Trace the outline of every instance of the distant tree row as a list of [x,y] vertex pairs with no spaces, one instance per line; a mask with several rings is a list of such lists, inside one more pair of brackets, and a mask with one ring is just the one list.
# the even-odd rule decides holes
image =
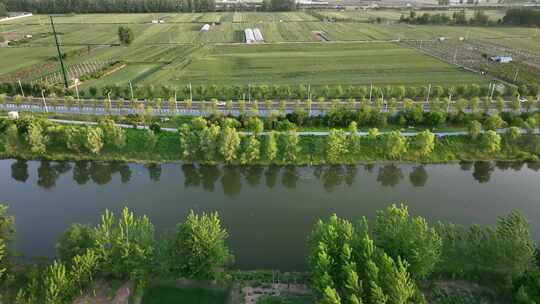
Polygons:
[[[298,128],[336,128],[347,129],[353,121],[360,128],[387,128],[391,126],[405,127],[409,126],[433,128],[439,128],[444,126],[465,127],[472,121],[477,121],[484,125],[487,130],[494,130],[510,126],[514,126],[525,129],[532,129],[540,127],[540,114],[532,111],[520,113],[509,112],[489,113],[485,111],[479,112],[479,108],[471,108],[475,104],[468,104],[461,101],[455,112],[446,113],[440,106],[433,103],[429,112],[423,111],[421,106],[405,105],[405,108],[392,114],[381,112],[376,108],[371,106],[365,106],[358,111],[347,109],[339,109],[331,110],[323,115],[309,116],[306,111],[298,110],[284,115],[274,112],[267,116],[257,118],[262,121],[265,130],[286,131]],[[224,126],[226,120],[233,120],[235,125],[243,130],[250,129],[250,124],[253,119],[253,115],[244,114],[237,117],[225,117],[221,115],[211,115],[207,117],[209,123]],[[515,110],[520,110],[521,103],[515,102],[511,105]],[[466,108],[474,112],[465,113]]]
[[[0,17],[4,17],[8,16],[8,14],[6,6],[3,2],[4,1],[0,1]],[[0,42],[4,41],[2,40],[4,39],[0,39]]]
[[468,25],[488,25],[497,23],[490,20],[488,15],[482,10],[476,10],[473,17],[469,19],[467,19],[465,10],[463,10],[458,12],[454,12],[451,17],[444,13],[439,13],[435,14],[425,13],[421,15],[417,15],[415,11],[410,12],[409,16],[401,15],[400,22],[404,22],[414,24],[445,24]]
[[536,9],[532,9],[528,8],[526,9],[516,8],[518,9],[509,9],[503,18],[503,22],[507,24],[517,25],[536,26],[540,26],[540,10]]
[[266,11],[291,11],[296,9],[296,4],[294,0],[264,0],[263,3],[262,9]]
[[[263,100],[272,99],[289,100],[348,99],[352,98],[362,100],[369,99],[373,101],[379,98],[389,99],[394,98],[401,100],[405,98],[416,100],[426,100],[428,96],[432,99],[448,97],[454,100],[458,98],[471,98],[491,95],[490,86],[474,84],[450,86],[434,85],[430,89],[428,85],[423,86],[387,85],[382,86],[358,85],[331,85],[312,87],[302,84],[298,85],[254,85],[250,86],[244,85],[227,86],[217,85],[193,85],[190,90],[190,86],[133,86],[133,97],[138,100],[169,99],[176,96],[177,100],[191,99],[196,100],[209,100],[213,99],[224,100]],[[76,96],[74,89],[68,90],[61,86],[42,84],[36,84],[22,83],[22,90],[18,83],[7,83],[0,83],[0,94],[6,94],[10,96],[21,95],[41,97],[43,92],[46,97],[65,96]],[[93,99],[106,97],[110,94],[112,99],[119,99],[132,100],[132,93],[129,86],[110,85],[102,88],[92,87],[79,90],[81,98]],[[502,90],[493,90],[493,97],[504,96],[508,97],[523,96],[537,96],[540,92],[540,87],[536,85],[522,85],[518,87],[507,86]],[[133,38],[128,35],[128,41]]]
[[200,12],[207,11],[211,11],[215,10],[216,6],[215,5],[215,0],[182,0],[180,10],[186,12],[195,11]]
[[10,11],[28,11],[47,14],[50,13],[138,13],[157,12],[198,11],[211,11],[215,9],[215,0],[118,0],[80,0],[76,1],[72,0],[5,0],[7,6]]
[[[136,13],[159,12],[197,12],[212,11],[216,10],[216,5],[215,0],[81,0],[77,1],[71,0],[3,0],[11,11],[30,11],[40,13]],[[297,9],[295,1],[291,0],[264,0],[261,8],[256,8],[242,3],[226,4],[222,9],[234,10],[238,9],[242,10],[259,9],[266,11],[291,11]],[[2,5],[0,0],[0,17],[2,12]]]

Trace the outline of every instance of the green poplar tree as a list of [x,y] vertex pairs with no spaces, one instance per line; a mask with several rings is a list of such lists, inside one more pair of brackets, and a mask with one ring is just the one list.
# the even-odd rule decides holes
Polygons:
[[422,157],[429,156],[433,151],[435,147],[435,135],[431,132],[429,130],[425,130],[421,132],[414,136],[412,143],[412,147],[415,152],[420,156]]
[[349,136],[348,151],[354,155],[359,153],[360,152],[361,144],[361,140],[357,127],[357,123],[353,121],[349,124],[348,128]]
[[474,120],[470,122],[468,126],[468,130],[469,136],[473,139],[477,139],[481,133],[482,129],[482,127],[481,123],[475,120]]
[[147,216],[137,217],[125,207],[118,219],[108,210],[102,215],[101,222],[94,230],[94,234],[96,242],[94,249],[101,262],[103,274],[118,279],[128,279],[138,281],[144,280],[152,268],[155,251],[154,227]]
[[279,146],[280,158],[282,162],[287,163],[292,163],[296,161],[299,150],[298,143],[299,145],[299,137],[297,132],[293,130],[294,131],[289,131],[281,133],[279,137]]
[[238,151],[241,141],[240,137],[238,133],[234,127],[224,126],[221,130],[219,141],[219,153],[226,163],[231,163],[237,159]]
[[103,137],[104,145],[113,148],[123,148],[126,143],[126,135],[124,130],[120,127],[111,119],[105,119],[100,121],[98,126],[103,132]]
[[384,135],[384,146],[383,148],[387,157],[391,159],[397,159],[401,157],[407,150],[407,139],[398,131],[392,131]]
[[4,205],[0,204],[0,287],[8,275],[9,268],[10,262],[10,256],[7,245],[12,240],[14,228],[14,218],[7,213],[8,207]]
[[485,132],[482,136],[481,141],[482,148],[484,152],[489,153],[495,153],[501,150],[501,136],[494,131],[490,130]]
[[325,147],[326,157],[327,161],[332,164],[336,164],[343,161],[343,157],[348,153],[347,144],[347,138],[346,133],[340,130],[332,129],[329,133],[326,139],[326,149]]
[[253,133],[253,135],[257,136],[261,134],[264,130],[264,123],[260,119],[256,117],[253,117],[249,119],[247,123],[247,129]]
[[87,129],[86,127],[86,136],[84,144],[87,150],[93,154],[99,154],[101,150],[103,147],[103,131],[99,128],[88,127]]
[[506,133],[509,142],[514,142],[520,138],[521,134],[521,130],[517,127],[513,126],[508,129]]
[[92,250],[88,250],[82,255],[76,255],[72,261],[72,265],[70,269],[70,273],[73,281],[77,283],[79,291],[81,295],[86,287],[93,282],[94,275],[97,271],[99,264],[98,255]]
[[263,138],[262,151],[262,155],[264,159],[270,162],[274,161],[276,159],[278,152],[278,145],[276,137],[276,132],[272,131],[266,134]]
[[370,285],[370,290],[371,294],[370,299],[370,304],[387,304],[389,300],[389,298],[384,292],[381,287],[376,284],[373,280]]
[[69,276],[69,274],[64,264],[54,261],[47,269],[44,276],[44,304],[62,304],[67,302],[70,298],[70,294],[73,290],[73,282]]
[[442,244],[441,239],[435,229],[428,226],[427,222],[424,218],[420,217],[411,218],[409,214],[408,209],[404,204],[399,207],[392,205],[384,210],[378,211],[374,227],[375,242],[377,246],[383,249],[391,257],[396,260],[400,257],[406,260],[410,265],[410,269],[416,278],[424,278],[430,274],[440,259]]
[[255,135],[251,135],[247,137],[246,137],[244,141],[243,150],[241,157],[241,163],[244,164],[253,164],[257,162],[260,158],[260,143],[258,139],[257,139]]
[[403,263],[399,256],[396,263],[390,256],[383,253],[380,258],[380,262],[379,263],[381,271],[381,276],[380,280],[382,288],[388,296],[389,303],[402,304],[410,304],[415,294],[416,288],[407,270],[406,264]]
[[212,125],[203,129],[200,134],[200,138],[199,155],[198,159],[202,160],[205,163],[213,163],[216,159],[216,155],[218,148],[218,141],[220,133],[220,126]]
[[174,274],[191,278],[212,280],[216,278],[220,268],[226,266],[232,262],[234,258],[230,252],[225,242],[228,237],[227,231],[221,226],[221,222],[218,213],[198,215],[191,211],[185,222],[178,225],[172,243],[172,247],[170,253],[170,267]]
[[193,159],[194,155],[192,154],[193,148],[191,145],[190,137],[191,129],[189,125],[185,123],[180,126],[179,131],[179,140],[180,144],[181,158],[187,161],[189,161]]
[[34,120],[28,125],[27,137],[27,141],[30,147],[31,152],[39,154],[44,154],[46,150],[46,145],[48,141],[48,137],[44,134],[43,125],[38,121]]
[[324,291],[323,296],[320,302],[322,304],[342,304],[341,299],[339,295],[335,289],[331,287],[326,287],[326,289]]

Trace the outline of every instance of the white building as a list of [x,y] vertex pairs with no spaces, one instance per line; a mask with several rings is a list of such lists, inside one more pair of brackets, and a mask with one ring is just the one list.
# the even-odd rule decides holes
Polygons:
[[210,30],[210,25],[208,24],[204,24],[201,29],[200,31],[202,32],[206,32]]
[[513,61],[513,58],[510,56],[493,56],[489,58],[491,59],[490,60],[495,62],[502,63],[509,63]]

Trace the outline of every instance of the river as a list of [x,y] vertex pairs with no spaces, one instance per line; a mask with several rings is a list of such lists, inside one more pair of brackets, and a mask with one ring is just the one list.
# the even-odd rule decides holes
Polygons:
[[449,221],[460,224],[494,224],[497,217],[516,209],[521,211],[531,223],[531,230],[536,240],[540,240],[540,163],[494,163],[484,162],[436,165],[402,164],[381,164],[361,166],[309,167],[256,167],[193,166],[176,163],[153,165],[95,162],[64,162],[7,160],[0,160],[0,201],[9,205],[9,212],[16,217],[16,235],[15,248],[27,257],[54,256],[56,241],[72,222],[96,224],[106,208],[118,213],[125,205],[139,215],[147,214],[161,235],[185,218],[189,211],[218,211],[230,235],[228,242],[236,258],[235,267],[241,269],[262,269],[305,270],[305,240],[317,219],[326,218],[333,213],[354,220],[364,216],[372,219],[377,211],[393,203],[406,202],[412,214],[426,217],[430,222]]

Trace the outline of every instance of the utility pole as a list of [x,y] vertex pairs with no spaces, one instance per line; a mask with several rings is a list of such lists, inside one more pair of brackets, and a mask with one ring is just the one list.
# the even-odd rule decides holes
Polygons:
[[75,79],[75,84],[77,99],[77,100],[80,105],[80,99],[79,90],[78,85],[79,87],[79,79],[77,79],[79,78]]
[[22,85],[21,80],[18,80],[18,83],[21,91],[22,97],[25,97],[24,91]]
[[135,100],[134,96],[133,87],[131,81],[129,81],[129,85],[131,94],[131,101],[133,102]]
[[177,115],[178,113],[178,105],[177,96],[176,87],[175,90],[174,95],[175,105],[175,109]]
[[44,94],[44,90],[41,90],[42,99],[43,103],[46,113],[48,113],[48,109],[46,101]]
[[111,92],[110,94],[110,92],[107,93],[109,104],[109,114],[112,110]]
[[59,44],[58,39],[53,20],[53,18],[52,16],[48,16],[50,17],[51,26],[53,31],[54,39],[55,37],[55,42],[58,54],[58,56],[61,66],[63,77],[65,87],[68,88],[69,86],[66,72]]

